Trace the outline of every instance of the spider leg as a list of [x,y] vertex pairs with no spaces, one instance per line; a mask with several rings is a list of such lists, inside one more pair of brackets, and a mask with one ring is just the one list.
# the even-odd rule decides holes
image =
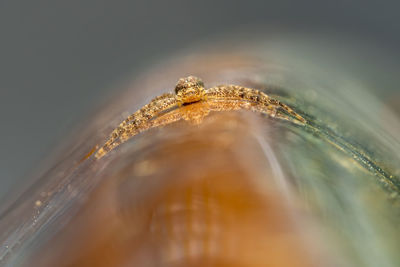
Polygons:
[[[207,99],[214,100],[231,100],[242,101],[247,102],[252,104],[252,109],[259,112],[264,113],[272,117],[276,117],[282,119],[294,122],[302,125],[306,123],[306,121],[303,117],[296,113],[293,109],[277,100],[270,97],[266,94],[258,90],[234,85],[221,85],[219,86],[213,87],[206,90]],[[283,109],[287,114],[282,113]],[[245,104],[242,108],[246,108]]]
[[279,106],[292,116],[296,118],[297,120],[301,122],[301,124],[305,124],[306,122],[306,120],[292,109],[288,106],[280,102],[279,101]]
[[113,130],[108,139],[102,147],[96,152],[95,157],[100,158],[117,146],[131,137],[151,127],[149,123],[152,119],[161,113],[167,110],[176,106],[177,104],[174,94],[168,93],[162,95],[155,98],[148,104],[144,106],[140,109],[131,115],[121,123],[120,123],[118,127]]

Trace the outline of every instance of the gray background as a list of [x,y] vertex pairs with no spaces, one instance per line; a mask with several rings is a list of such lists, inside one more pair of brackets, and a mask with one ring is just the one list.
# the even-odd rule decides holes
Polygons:
[[86,114],[101,97],[118,80],[129,75],[134,75],[160,58],[191,45],[252,24],[293,31],[329,33],[340,41],[341,36],[349,36],[374,45],[379,53],[375,56],[389,59],[393,63],[400,63],[400,30],[399,1],[352,1],[346,0],[324,1],[234,1],[219,1],[207,0],[187,1],[165,0],[156,1],[88,0],[0,0],[0,189],[0,197],[15,184],[29,178],[29,174],[79,119],[82,114]]

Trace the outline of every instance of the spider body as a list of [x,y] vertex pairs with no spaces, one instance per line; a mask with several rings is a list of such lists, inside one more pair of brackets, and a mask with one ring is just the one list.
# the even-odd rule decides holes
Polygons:
[[[194,76],[187,76],[189,77],[179,79],[175,89],[175,94],[167,93],[157,97],[124,120],[112,133],[104,145],[96,152],[95,157],[99,159],[116,147],[135,135],[148,129],[165,125],[181,120],[187,120],[196,123],[200,123],[203,117],[207,116],[210,111],[249,110],[261,113],[298,124],[304,125],[306,123],[305,119],[288,106],[258,90],[235,85],[222,85],[206,89],[202,80]],[[193,108],[183,108],[186,106],[198,103],[202,105],[193,106]]]

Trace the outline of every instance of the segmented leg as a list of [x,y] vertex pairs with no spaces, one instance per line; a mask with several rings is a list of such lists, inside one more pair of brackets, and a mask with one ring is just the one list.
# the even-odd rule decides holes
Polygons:
[[146,105],[131,115],[126,119],[115,129],[114,129],[106,143],[100,148],[96,154],[95,153],[96,158],[100,158],[115,147],[117,146],[128,138],[136,134],[149,128],[149,121],[156,116],[161,113],[167,110],[176,106],[177,102],[174,94],[167,93],[153,99],[150,103]]
[[303,124],[306,122],[305,119],[298,114],[292,109],[286,105],[275,99],[270,98],[268,95],[258,90],[234,85],[222,85],[213,87],[206,90],[206,95],[207,99],[222,100],[235,100],[248,102],[256,104],[258,106],[267,108],[268,114],[282,118],[286,120],[290,118],[285,114],[282,113],[282,110],[298,120],[297,124],[298,123]]

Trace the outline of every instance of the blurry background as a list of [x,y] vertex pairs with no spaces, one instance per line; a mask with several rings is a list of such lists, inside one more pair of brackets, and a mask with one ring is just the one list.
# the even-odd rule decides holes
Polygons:
[[[337,51],[344,51],[343,67],[355,70],[353,74],[364,78],[384,102],[400,112],[400,91],[397,86],[400,63],[400,1],[348,1],[344,0],[330,1],[274,1],[262,0],[258,1],[172,0],[165,1],[81,0],[77,1],[23,0],[0,0],[0,7],[0,198],[16,183],[23,181],[51,150],[70,131],[74,124],[87,114],[122,79],[133,77],[153,64],[174,53],[198,44],[220,38],[227,34],[252,28],[256,25],[260,34],[267,38],[270,31],[287,32],[303,35],[318,33],[320,37],[312,40],[318,46],[323,36],[340,44]],[[379,70],[380,75],[375,76],[365,75],[351,64]]]

